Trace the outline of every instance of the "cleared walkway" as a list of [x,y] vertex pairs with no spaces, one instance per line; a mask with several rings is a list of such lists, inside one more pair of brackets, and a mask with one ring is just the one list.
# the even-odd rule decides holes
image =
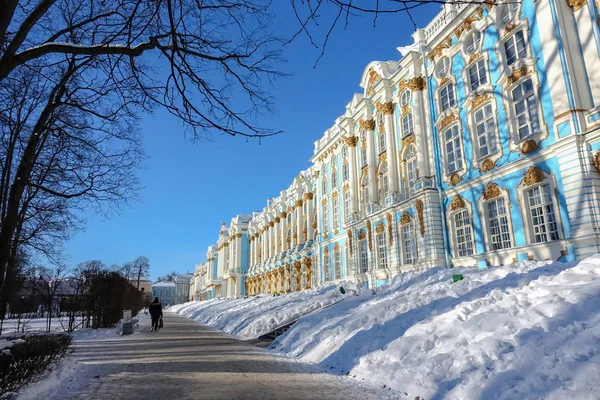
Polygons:
[[398,398],[386,389],[369,387],[350,378],[327,374],[312,367],[279,356],[242,341],[236,340],[176,314],[164,313],[164,328],[157,333],[149,333],[149,327],[143,326],[140,333],[127,337],[100,341],[78,342],[74,355],[79,364],[80,371],[64,383],[53,399],[261,399],[345,399],[379,399]]

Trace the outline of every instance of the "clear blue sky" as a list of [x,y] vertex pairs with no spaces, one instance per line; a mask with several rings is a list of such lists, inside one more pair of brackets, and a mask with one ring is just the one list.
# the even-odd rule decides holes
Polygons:
[[[94,215],[87,216],[87,230],[75,234],[66,247],[72,265],[88,260],[100,259],[107,264],[121,264],[140,255],[150,258],[152,279],[171,271],[185,272],[204,260],[207,247],[217,241],[220,223],[230,221],[233,216],[262,210],[268,198],[275,197],[290,185],[292,178],[299,172],[308,167],[314,144],[342,113],[355,92],[362,92],[359,83],[365,65],[374,60],[398,60],[400,56],[395,47],[412,44],[413,25],[405,14],[398,14],[379,18],[374,28],[372,19],[365,17],[353,20],[348,29],[336,28],[327,46],[326,53],[314,70],[313,66],[321,50],[313,48],[305,36],[300,36],[283,50],[286,61],[280,69],[292,75],[279,81],[273,94],[278,110],[272,115],[265,115],[261,122],[262,126],[285,131],[280,135],[258,141],[234,137],[213,135],[210,141],[194,144],[184,138],[184,129],[178,121],[162,112],[144,117],[142,123],[145,149],[149,157],[139,175],[144,188],[139,195],[140,200],[110,219]],[[288,1],[277,1],[275,29],[282,36],[289,37],[298,26]],[[418,27],[424,27],[439,10],[439,4],[420,9],[414,15]]]

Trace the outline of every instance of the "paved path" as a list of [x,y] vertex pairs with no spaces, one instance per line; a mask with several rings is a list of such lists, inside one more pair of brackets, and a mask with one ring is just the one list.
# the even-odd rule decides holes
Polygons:
[[157,333],[149,333],[149,326],[141,326],[141,332],[131,336],[99,341],[78,342],[74,355],[79,364],[77,373],[61,385],[61,389],[52,396],[47,397],[43,400],[56,399],[214,399],[303,399],[325,399],[377,399],[396,398],[392,392],[379,388],[369,387],[350,378],[327,374],[311,366],[290,360],[242,341],[237,340],[173,313],[165,313],[164,318],[165,327]]

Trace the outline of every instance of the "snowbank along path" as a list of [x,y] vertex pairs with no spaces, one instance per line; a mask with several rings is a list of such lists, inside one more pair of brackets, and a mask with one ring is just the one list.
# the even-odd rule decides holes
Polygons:
[[[525,262],[482,270],[476,268],[436,269],[401,274],[374,292],[351,290],[344,296],[333,286],[280,297],[261,296],[245,299],[204,301],[177,306],[180,313],[244,338],[256,337],[271,326],[303,310],[318,310],[302,318],[272,344],[271,349],[298,360],[316,364],[321,368],[342,375],[347,374],[398,390],[410,399],[420,396],[428,399],[600,399],[600,256],[594,256],[578,263],[540,262]],[[464,280],[452,284],[452,274],[463,274]],[[341,295],[344,300],[320,311],[321,306],[333,303]]]

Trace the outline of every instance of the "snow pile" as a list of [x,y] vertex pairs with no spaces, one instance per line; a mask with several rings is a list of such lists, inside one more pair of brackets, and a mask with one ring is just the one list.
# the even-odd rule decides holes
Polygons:
[[[390,284],[379,288],[374,296],[350,296],[344,301],[300,319],[290,330],[275,341],[271,348],[306,362],[317,363],[332,372],[354,376],[405,392],[409,398],[488,399],[495,398],[598,399],[600,362],[600,256],[594,256],[578,263],[526,262],[483,270],[472,268],[443,269],[439,268],[399,275]],[[452,274],[463,274],[464,280],[452,283]]]
[[[207,301],[191,302],[171,307],[168,311],[173,311],[204,324],[236,336],[242,339],[254,339],[296,319],[301,316],[335,303],[349,295],[342,295],[337,285],[329,285],[329,286],[291,293],[279,296],[263,295],[239,299],[229,298],[212,299]],[[346,288],[354,286],[347,282],[342,284]]]

